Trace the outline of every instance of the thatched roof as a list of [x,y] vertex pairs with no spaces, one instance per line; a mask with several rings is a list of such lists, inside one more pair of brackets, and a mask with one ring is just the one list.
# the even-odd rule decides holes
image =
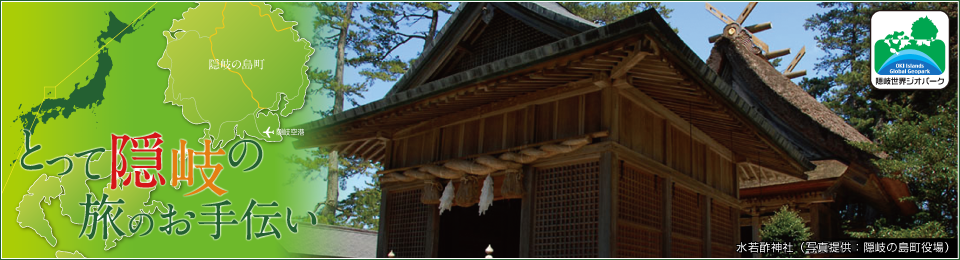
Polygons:
[[871,142],[870,140],[817,100],[771,65],[765,58],[757,54],[749,47],[727,38],[721,38],[715,45],[707,64],[733,86],[753,106],[763,111],[764,117],[774,124],[775,128],[797,146],[805,156],[812,160],[839,159],[849,162],[867,162],[875,156],[852,146],[849,142]]

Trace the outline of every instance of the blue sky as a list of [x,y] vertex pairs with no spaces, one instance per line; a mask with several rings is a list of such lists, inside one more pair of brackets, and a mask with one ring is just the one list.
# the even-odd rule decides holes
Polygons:
[[[755,35],[768,44],[771,51],[790,47],[792,54],[784,56],[780,71],[786,67],[801,47],[806,46],[806,54],[794,71],[807,70],[807,77],[814,77],[820,74],[813,70],[814,64],[826,53],[818,48],[814,38],[818,33],[803,29],[804,21],[814,14],[824,12],[815,2],[760,2],[743,24],[750,25],[765,22],[772,22],[772,29],[758,33]],[[705,8],[704,2],[667,2],[666,6],[674,10],[667,21],[674,27],[679,29],[679,37],[704,61],[709,55],[712,45],[707,41],[708,37],[720,33],[725,24],[708,12]],[[392,86],[392,82],[378,82],[365,94],[365,98],[358,100],[361,105],[381,99]],[[736,18],[748,3],[746,2],[709,2],[726,15]],[[402,47],[395,52],[405,60],[416,57],[421,49],[423,42],[417,41]],[[340,199],[344,198],[358,185],[363,185],[365,176],[348,180],[347,190],[341,191]],[[358,82],[362,80],[357,73],[359,69],[347,68],[345,72],[345,83]],[[413,28],[426,28],[426,22],[409,26]],[[449,16],[442,14],[440,24],[445,23]],[[346,109],[352,108],[352,104],[346,104]],[[794,82],[799,82],[800,78],[795,78]],[[323,184],[317,184],[320,189]]]

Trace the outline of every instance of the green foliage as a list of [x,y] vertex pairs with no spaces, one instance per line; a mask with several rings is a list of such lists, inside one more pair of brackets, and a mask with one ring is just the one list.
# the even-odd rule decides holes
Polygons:
[[805,226],[802,219],[797,212],[791,210],[785,205],[778,211],[767,221],[764,224],[760,231],[761,241],[768,242],[774,242],[789,243],[793,244],[793,253],[781,252],[764,253],[764,257],[803,257],[804,255],[800,246],[801,242],[808,241],[812,235],[809,228]]
[[[392,52],[415,37],[430,42],[435,34],[440,13],[450,13],[448,3],[365,3],[370,16],[358,15],[356,11],[364,7],[359,3],[345,3],[313,3],[319,15],[315,18],[314,27],[317,33],[313,41],[316,48],[329,48],[335,50],[336,68],[332,70],[309,70],[308,77],[312,83],[308,93],[309,98],[324,95],[334,100],[332,107],[313,111],[323,117],[343,112],[345,101],[357,106],[357,102],[375,81],[394,81],[408,69],[408,64]],[[360,158],[338,156],[336,152],[321,150],[310,150],[305,157],[294,156],[288,159],[291,163],[300,166],[301,178],[306,179],[324,178],[328,182],[326,203],[318,204],[317,213],[318,223],[372,229],[377,229],[379,213],[379,183],[375,180],[366,187],[357,189],[342,201],[336,201],[340,190],[346,190],[346,180],[359,175],[371,176],[374,171],[381,168],[379,164]],[[432,22],[426,31],[409,33],[401,29],[416,23],[425,18]],[[356,82],[344,82],[345,67],[359,68],[363,80]]]
[[867,238],[947,238],[949,237],[943,224],[936,221],[932,221],[908,228],[904,228],[896,226],[889,226],[885,225],[885,221],[881,219],[877,221],[875,225],[867,227],[871,230],[867,232],[845,232],[852,237],[860,239]]
[[771,65],[775,68],[777,68],[781,65],[782,59],[783,61],[782,57],[777,57],[779,58],[776,58],[771,61],[770,60]]
[[328,48],[336,50],[337,67],[333,70],[322,70],[316,69],[308,71],[308,78],[312,83],[307,92],[308,99],[317,95],[324,95],[334,100],[334,105],[328,109],[322,109],[313,111],[323,116],[328,116],[343,111],[344,102],[348,101],[355,105],[359,104],[356,100],[363,97],[363,93],[367,91],[371,84],[364,82],[343,83],[343,73],[345,66],[357,67],[363,64],[356,57],[350,58],[346,48],[352,43],[360,41],[367,30],[363,25],[357,22],[353,10],[357,7],[358,3],[324,3],[318,2],[313,4],[319,14],[314,21],[314,29],[316,33],[312,42],[315,48]]
[[[331,167],[329,161],[330,155],[330,151],[322,149],[315,149],[310,151],[306,157],[294,156],[288,157],[288,162],[292,163],[299,166],[302,173],[299,178],[312,180],[322,177],[324,172]],[[340,189],[346,189],[346,180],[355,176],[362,175],[371,176],[373,172],[382,169],[381,163],[355,157],[349,157],[337,156],[339,163],[338,170],[340,174],[340,178],[338,182]]]
[[336,222],[338,225],[371,230],[379,230],[380,199],[381,193],[379,181],[378,177],[373,177],[371,182],[366,182],[367,187],[361,188],[355,187],[353,192],[346,198],[339,202],[339,212],[336,218]]
[[[957,3],[886,2],[882,3],[822,3],[818,5],[829,10],[806,19],[805,28],[821,33],[815,39],[826,54],[814,67],[827,76],[804,79],[799,85],[843,118],[846,122],[871,139],[872,143],[853,144],[866,151],[888,156],[874,161],[881,171],[881,176],[898,179],[908,184],[912,196],[904,199],[916,203],[922,212],[910,218],[899,220],[889,227],[879,228],[874,232],[889,234],[910,234],[911,230],[927,230],[931,222],[938,222],[948,236],[956,236],[957,212],[957,81],[956,70],[950,71],[950,82],[943,90],[929,91],[877,90],[870,85],[870,17],[878,10],[937,10],[946,12],[952,25],[957,22]],[[913,27],[914,38],[930,38],[931,24],[919,20]],[[949,62],[955,65],[957,54],[957,32],[954,26],[949,33]],[[886,37],[901,37],[902,32]]]
[[[338,202],[335,208],[327,208],[324,203],[318,203],[315,211],[319,224],[344,226],[374,230],[378,228],[380,193],[379,179],[373,173],[383,168],[379,163],[355,157],[347,157],[337,156],[339,173],[337,183],[340,190],[346,190],[346,180],[358,176],[364,176],[371,179],[363,188],[355,187],[353,192],[344,199]],[[309,156],[291,156],[288,161],[299,166],[300,178],[313,180],[319,178],[328,178],[327,172],[330,167],[329,162],[330,152],[322,149],[315,149],[310,151]],[[297,181],[300,179],[293,179],[290,181]]]
[[[423,2],[374,2],[367,5],[368,14],[361,17],[362,22],[368,25],[367,33],[363,35],[361,40],[355,42],[350,47],[358,54],[358,58],[350,61],[356,63],[368,63],[372,66],[363,69],[360,73],[371,83],[375,80],[390,82],[398,80],[409,68],[412,61],[404,61],[394,52],[402,46],[409,44],[422,44],[423,50],[432,43],[439,27],[439,14],[451,14],[451,3]],[[420,30],[410,30],[416,25],[426,21],[427,26]]]
[[352,13],[348,18],[347,9],[347,3],[318,2],[313,4],[319,14],[314,21],[314,28],[317,33],[313,42],[323,48],[335,48],[340,36],[339,34],[340,30],[356,23],[353,20]]
[[[942,91],[876,91],[870,84],[870,17],[878,10],[941,10],[947,13],[952,23],[956,21],[957,13],[957,3],[927,3],[899,2],[869,3],[829,2],[818,4],[828,11],[809,17],[804,25],[807,30],[818,31],[821,35],[815,37],[819,47],[827,53],[819,59],[814,69],[828,76],[818,77],[816,81],[801,82],[802,88],[819,90],[813,93],[822,103],[845,119],[848,123],[869,138],[873,138],[877,127],[894,119],[883,117],[881,110],[875,100],[887,100],[908,106],[920,113],[927,114],[935,113],[937,106],[945,104],[956,94],[956,82],[952,82]],[[950,42],[952,60],[956,55],[956,32],[952,32]],[[951,71],[951,78],[956,78],[956,71]],[[822,91],[824,86],[829,86],[829,91]],[[806,84],[817,84],[812,86]]]
[[[379,229],[379,210],[381,193],[379,179],[375,177],[370,177],[371,181],[365,182],[366,187],[361,188],[355,187],[353,192],[344,199],[338,202],[336,207],[335,214],[328,214],[324,207],[327,206],[323,203],[318,203],[314,211],[316,218],[317,224],[342,226],[365,229],[374,231]],[[309,223],[312,221],[310,217],[306,215],[293,217],[299,222]]]
[[[885,158],[874,161],[884,175],[907,183],[913,195],[903,199],[915,202],[925,213],[916,215],[910,224],[924,224],[930,222],[956,223],[957,211],[957,188],[958,184],[957,149],[951,149],[957,147],[957,98],[954,98],[938,108],[938,112],[930,115],[919,113],[907,106],[885,101],[877,102],[887,118],[895,118],[900,119],[878,127],[874,143],[865,143],[857,144],[860,148],[874,152],[884,151],[889,155]],[[954,225],[944,225],[947,232],[952,235],[957,233]]]
[[562,2],[560,4],[574,14],[592,22],[603,25],[617,21],[648,9],[656,9],[665,19],[670,17],[673,9],[668,8],[659,2]]
[[826,78],[820,77],[815,78],[809,77],[805,77],[801,79],[799,86],[800,85],[806,92],[815,97],[823,97],[831,88],[830,80]]

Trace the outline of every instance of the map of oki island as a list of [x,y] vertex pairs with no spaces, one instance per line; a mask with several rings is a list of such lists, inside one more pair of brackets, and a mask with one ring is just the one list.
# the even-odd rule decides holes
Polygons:
[[204,136],[210,136],[216,144],[228,142],[238,135],[249,135],[269,141],[277,141],[281,139],[280,135],[269,136],[262,133],[270,128],[279,129],[279,116],[286,116],[303,105],[305,92],[309,82],[305,74],[307,68],[303,65],[313,51],[306,39],[301,39],[291,27],[297,23],[284,21],[275,13],[264,12],[268,7],[251,3],[225,3],[222,7],[202,4],[197,8],[184,13],[184,19],[175,21],[170,29],[163,34],[167,39],[167,48],[158,65],[171,71],[164,102],[182,106],[184,117],[193,124],[208,124],[211,128],[204,130]]
[[[224,257],[278,256],[282,250],[277,244],[281,236],[296,233],[296,226],[285,220],[288,214],[301,215],[310,209],[289,208],[281,193],[282,178],[272,170],[281,167],[286,146],[279,129],[295,125],[285,120],[304,106],[307,87],[306,64],[315,50],[280,7],[256,2],[222,3],[4,3],[3,14],[3,114],[6,121],[3,125],[3,248],[3,257],[160,257],[189,256]],[[42,20],[29,10],[45,10]],[[145,158],[152,159],[152,166],[145,166]]]

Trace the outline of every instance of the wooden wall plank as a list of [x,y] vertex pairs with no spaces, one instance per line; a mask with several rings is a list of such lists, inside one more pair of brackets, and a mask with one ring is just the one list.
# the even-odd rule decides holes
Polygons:
[[553,136],[554,132],[553,128],[555,119],[555,106],[554,102],[544,104],[536,105],[534,109],[536,110],[534,121],[536,122],[533,127],[534,129],[534,142],[540,142],[555,139]]
[[580,100],[581,96],[575,96],[569,98],[563,99],[557,102],[557,114],[556,112],[557,120],[556,131],[557,135],[556,138],[565,138],[579,135],[581,122],[580,119]]
[[440,141],[439,138],[440,134],[440,129],[434,129],[425,133],[424,142],[422,154],[422,162],[431,162],[437,160],[439,151],[439,145]]
[[721,192],[701,182],[695,180],[691,177],[661,163],[655,161],[648,157],[619,144],[613,143],[612,150],[618,153],[619,158],[638,166],[646,169],[651,173],[664,178],[671,177],[675,183],[679,183],[699,193],[708,195],[716,199],[720,199],[729,204],[740,204],[736,197]]
[[422,135],[418,135],[410,137],[406,146],[406,153],[407,163],[404,165],[413,165],[423,163],[423,151],[425,150],[423,146],[425,137],[421,134]]
[[601,121],[601,96],[599,91],[586,94],[584,97],[584,133],[590,133],[597,132],[602,130]]
[[639,147],[634,146],[634,139],[638,140],[642,138],[641,133],[636,131],[632,122],[638,119],[634,111],[636,106],[634,103],[624,98],[620,98],[620,110],[618,114],[620,124],[619,125],[619,134],[620,132],[619,142],[623,145],[632,149],[637,150]]
[[483,152],[487,152],[499,150],[503,149],[504,129],[504,115],[501,114],[485,118],[483,122],[484,128],[483,133]]
[[442,138],[441,145],[440,156],[441,160],[453,158],[458,157],[459,152],[460,148],[461,130],[461,125],[454,125],[452,126],[444,127],[441,134]]
[[690,154],[690,164],[692,168],[691,171],[695,179],[701,182],[706,183],[706,169],[705,154],[706,150],[703,144],[695,140],[694,139],[691,146],[692,150]]
[[480,120],[474,120],[463,123],[463,127],[462,146],[460,156],[464,156],[479,153],[480,149],[479,143],[481,138],[480,137]]

